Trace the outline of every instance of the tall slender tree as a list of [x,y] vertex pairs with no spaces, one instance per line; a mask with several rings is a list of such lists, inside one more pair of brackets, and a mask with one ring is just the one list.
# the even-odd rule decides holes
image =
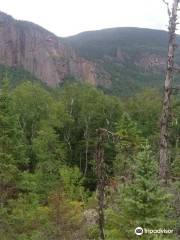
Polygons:
[[105,191],[105,174],[104,155],[104,149],[103,145],[105,140],[105,136],[106,132],[105,133],[104,129],[98,129],[97,132],[99,136],[99,137],[96,148],[96,157],[97,175],[97,182],[98,200],[98,205],[99,225],[100,239],[103,240],[105,239],[104,228],[105,223],[104,216],[104,209]]
[[180,0],[173,0],[172,8],[170,10],[169,3],[164,0],[162,1],[167,5],[169,18],[169,28],[168,26],[169,34],[168,55],[167,60],[167,64],[165,80],[164,89],[164,95],[162,111],[161,117],[160,128],[160,151],[159,168],[159,172],[160,182],[163,183],[167,182],[168,164],[168,129],[170,117],[171,100],[172,90],[172,85],[174,74],[174,57],[176,45],[176,35],[177,19],[178,5],[180,1]]

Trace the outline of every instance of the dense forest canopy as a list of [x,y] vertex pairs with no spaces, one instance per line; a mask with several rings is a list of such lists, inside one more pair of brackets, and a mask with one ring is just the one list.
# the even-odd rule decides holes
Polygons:
[[[138,239],[151,240],[175,240],[180,238],[180,90],[179,84],[180,62],[180,54],[179,50],[180,36],[176,34],[178,23],[179,0],[163,0],[169,16],[168,31],[131,27],[123,27],[84,32],[73,36],[61,38],[36,24],[15,19],[0,10],[0,240],[134,240]],[[146,14],[150,9],[142,2],[138,6],[137,2],[131,10],[120,7],[134,19],[134,12]],[[84,5],[90,18],[92,8]],[[85,22],[85,15],[79,16],[74,8],[78,21],[81,16]],[[146,24],[145,17],[141,24]],[[74,7],[79,8],[77,1]],[[55,12],[48,9],[48,13]],[[61,8],[65,10],[61,2]],[[155,21],[155,25],[161,24]],[[66,21],[62,24],[66,26]]]
[[159,186],[158,179],[158,151],[159,121],[161,105],[161,94],[157,89],[147,88],[131,97],[121,98],[104,94],[103,91],[82,83],[71,83],[65,84],[60,88],[50,90],[37,83],[26,81],[12,88],[7,76],[2,82],[0,97],[0,227],[0,235],[3,240],[42,240],[76,239],[80,240],[97,239],[99,235],[97,221],[97,182],[95,153],[98,140],[97,129],[101,128],[106,129],[117,136],[118,141],[114,141],[109,134],[103,144],[107,183],[105,190],[105,235],[107,240],[120,240],[137,239],[133,229],[139,226],[151,229],[173,229],[175,234],[153,235],[146,235],[144,239],[176,239],[179,234],[179,202],[180,144],[179,139],[180,135],[180,100],[178,95],[174,96],[172,122],[170,130],[170,144],[171,158],[169,164],[168,183],[166,188]]

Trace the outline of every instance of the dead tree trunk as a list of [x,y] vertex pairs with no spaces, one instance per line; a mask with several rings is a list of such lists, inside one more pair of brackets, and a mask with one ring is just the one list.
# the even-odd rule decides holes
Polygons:
[[174,73],[174,55],[176,44],[175,42],[176,38],[176,34],[175,34],[177,23],[177,17],[178,5],[180,0],[174,0],[173,3],[171,11],[169,8],[169,4],[168,3],[164,1],[167,4],[169,17],[169,36],[168,53],[167,66],[165,79],[163,104],[161,117],[160,128],[160,151],[159,168],[159,172],[160,182],[163,183],[167,182],[168,162],[169,155],[168,152],[168,129],[170,117],[171,100],[172,88],[172,84]]
[[104,223],[105,225],[104,218],[104,210],[105,192],[106,176],[105,172],[104,153],[104,146],[103,146],[105,138],[105,131],[104,133],[103,129],[98,129],[97,132],[98,136],[98,140],[96,148],[96,165],[97,183],[98,201],[98,215],[99,219],[98,220],[99,226],[100,238],[101,240],[105,240],[104,229]]
[[104,228],[105,226],[104,212],[105,204],[105,188],[108,182],[105,163],[104,158],[104,144],[108,138],[109,140],[110,136],[113,142],[114,142],[126,140],[127,141],[131,141],[131,140],[127,138],[123,138],[111,132],[104,128],[100,128],[96,130],[98,137],[98,139],[96,147],[96,157],[95,155],[96,161],[96,167],[97,183],[98,203],[98,220],[99,224],[100,240],[105,240]]

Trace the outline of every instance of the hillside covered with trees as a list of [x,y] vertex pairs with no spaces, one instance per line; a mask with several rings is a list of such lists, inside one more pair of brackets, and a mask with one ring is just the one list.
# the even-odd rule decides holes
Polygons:
[[[163,85],[164,73],[166,66],[166,60],[168,41],[168,33],[165,31],[150,29],[126,27],[122,27],[118,28],[113,28],[94,31],[84,32],[64,39],[65,42],[68,42],[75,48],[79,55],[94,62],[108,73],[111,81],[110,85],[104,83],[101,86],[105,92],[119,96],[131,96],[146,87],[155,87],[162,88]],[[180,53],[178,48],[176,51],[176,63],[179,67],[180,61]],[[177,34],[177,44],[180,44],[180,36]],[[174,82],[178,82],[178,77],[176,77]]]
[[0,240],[134,240],[138,239],[151,240],[177,240],[180,236],[180,94],[179,90],[180,54],[178,48],[180,36],[176,35],[180,0],[174,0],[170,8],[170,1],[163,1],[167,8],[169,19],[168,32],[156,30],[125,27],[86,32],[67,38],[61,38],[34,23],[18,20],[0,11],[0,203]]

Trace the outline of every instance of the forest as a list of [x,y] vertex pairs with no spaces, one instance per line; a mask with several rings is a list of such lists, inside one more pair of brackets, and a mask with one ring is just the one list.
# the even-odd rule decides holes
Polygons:
[[[94,240],[99,239],[100,232],[98,221],[98,173],[97,152],[100,142],[99,129],[106,131],[101,142],[101,149],[103,153],[104,161],[103,177],[104,181],[104,203],[102,207],[104,212],[104,232],[106,240],[132,240],[140,238],[150,240],[176,240],[180,234],[180,181],[180,99],[178,94],[173,95],[172,103],[171,122],[169,130],[169,149],[171,158],[168,164],[168,180],[165,186],[160,185],[158,177],[159,139],[162,93],[154,88],[147,88],[130,97],[117,97],[105,94],[102,90],[79,82],[64,84],[61,88],[47,89],[38,83],[27,81],[12,88],[9,79],[5,76],[0,93],[0,229],[0,240]],[[172,229],[174,234],[145,234],[137,237],[134,232],[136,226],[148,229]]]

